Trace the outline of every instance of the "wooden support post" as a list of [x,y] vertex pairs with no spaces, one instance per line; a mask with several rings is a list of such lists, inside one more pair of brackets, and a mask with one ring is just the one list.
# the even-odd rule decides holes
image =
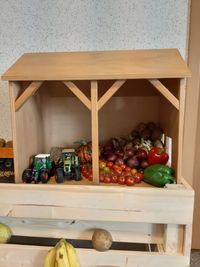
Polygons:
[[186,256],[188,256],[190,258],[191,251],[192,239],[192,224],[188,224],[190,225],[185,225],[184,238],[183,254]]
[[92,135],[92,163],[93,177],[93,181],[95,184],[99,184],[99,145],[98,120],[98,86],[97,81],[91,81],[91,117]]
[[186,81],[185,79],[181,79],[180,82],[180,86],[179,95],[180,95],[179,99],[180,104],[179,113],[179,119],[178,136],[178,158],[177,175],[177,182],[180,183],[181,183],[182,171],[183,151],[183,138],[184,124],[185,106],[186,87]]
[[73,82],[69,81],[63,81],[63,82],[70,90],[90,111],[91,109],[91,102],[85,95]]
[[166,224],[164,230],[164,251],[171,254],[182,253],[183,247],[183,239],[184,227],[183,225],[173,224]]
[[34,96],[34,94],[39,88],[42,84],[44,82],[40,81],[35,81],[31,83],[26,89],[17,99],[15,102],[15,111],[18,111],[33,94]]
[[12,129],[13,145],[13,149],[15,161],[14,167],[15,177],[15,183],[17,183],[21,182],[20,171],[21,158],[21,154],[18,153],[19,150],[18,145],[19,147],[19,142],[17,142],[19,136],[17,136],[18,130],[17,132],[17,127],[19,120],[16,112],[15,111],[16,109],[15,102],[16,104],[15,100],[17,96],[20,92],[20,87],[19,83],[15,82],[9,82],[9,89],[10,97],[11,111]]
[[164,86],[159,80],[155,79],[149,79],[149,82],[164,96],[178,111],[179,109],[179,100]]

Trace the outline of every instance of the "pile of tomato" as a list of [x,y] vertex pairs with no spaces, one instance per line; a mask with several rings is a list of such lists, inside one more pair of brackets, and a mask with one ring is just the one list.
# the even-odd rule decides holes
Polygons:
[[[117,183],[121,185],[133,186],[136,183],[140,183],[143,179],[144,175],[142,170],[138,170],[134,168],[131,169],[124,164],[121,164],[117,165],[112,162],[106,161],[100,161],[99,164],[99,168],[100,176],[99,178],[101,183],[105,183],[107,184],[112,183],[116,184]],[[92,166],[89,164],[83,164],[81,167],[81,172],[83,177],[90,181],[94,180],[93,179],[92,170]]]

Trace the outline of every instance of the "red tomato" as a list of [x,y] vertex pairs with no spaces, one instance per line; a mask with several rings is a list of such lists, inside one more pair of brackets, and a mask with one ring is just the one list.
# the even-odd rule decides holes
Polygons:
[[142,172],[138,172],[134,177],[134,179],[136,183],[140,183],[144,177],[144,174]]
[[106,166],[107,164],[107,168],[108,166],[111,170],[113,167],[114,163],[110,161],[108,162],[107,162]]
[[127,167],[124,169],[125,173],[130,173],[131,169],[132,168]]
[[91,173],[88,177],[89,182],[90,181],[93,181],[93,175]]
[[81,168],[82,173],[83,171],[87,170],[87,165],[82,165]]
[[126,169],[126,165],[124,164],[120,164],[119,167],[123,170],[125,170]]
[[111,178],[109,176],[105,176],[104,179],[104,183],[110,183],[111,182]]
[[118,177],[116,175],[112,175],[114,176],[111,176],[111,183],[117,183],[118,181]]
[[113,167],[114,170],[118,169],[120,167],[118,165],[114,164]]
[[129,175],[126,179],[126,185],[129,186],[133,186],[135,181],[134,182],[134,178],[130,176]]
[[132,176],[135,176],[137,173],[137,171],[134,167],[133,170],[132,168],[130,172]]
[[119,167],[115,169],[116,174],[121,174],[122,173],[122,169]]
[[99,180],[101,181],[99,182],[104,182],[104,175],[100,175]]
[[118,183],[123,185],[124,184],[126,183],[126,179],[124,175],[123,177],[122,175],[118,177]]
[[81,171],[82,175],[85,177],[87,175],[88,171],[85,169]]

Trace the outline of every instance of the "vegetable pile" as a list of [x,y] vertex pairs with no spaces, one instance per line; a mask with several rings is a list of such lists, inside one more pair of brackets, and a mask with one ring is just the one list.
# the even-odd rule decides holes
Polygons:
[[[166,185],[163,181],[159,183],[160,176],[154,174],[154,181],[156,176],[158,179],[158,183],[149,179],[149,175],[145,175],[145,170],[151,167],[151,165],[159,164],[163,167],[168,162],[169,156],[165,151],[164,145],[161,140],[162,138],[163,132],[161,128],[153,122],[147,123],[139,123],[133,131],[126,137],[121,138],[119,137],[112,138],[106,143],[100,146],[99,164],[100,176],[100,182],[107,183],[113,183],[124,184],[131,186],[142,181],[143,179],[148,183],[158,186],[162,186]],[[90,181],[93,181],[91,162],[91,157],[86,157],[81,155],[81,171],[83,176]],[[87,145],[85,144],[84,148],[89,147],[89,156],[92,152],[91,143]],[[165,181],[171,183],[173,178]],[[79,147],[78,152],[82,151]]]

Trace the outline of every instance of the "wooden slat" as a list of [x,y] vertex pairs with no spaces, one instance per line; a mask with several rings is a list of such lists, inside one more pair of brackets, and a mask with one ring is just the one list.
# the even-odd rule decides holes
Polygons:
[[91,110],[91,102],[85,95],[73,82],[69,81],[63,81],[63,82],[71,91],[88,109]]
[[115,51],[82,52],[70,52],[62,53],[58,52],[50,53],[32,53],[24,54],[2,77],[3,80],[23,81],[26,80],[30,81],[39,80],[54,80],[58,81],[73,80],[83,80],[130,79],[175,78],[187,77],[191,74],[177,49],[152,49],[150,50],[137,50]]
[[[75,186],[62,186],[40,185],[0,186],[1,204],[11,204],[13,210],[10,217],[28,217],[52,219],[67,219],[109,221],[137,222],[156,223],[188,224],[192,223],[193,198],[194,198],[193,191],[182,189],[165,189],[143,188],[119,188],[112,186],[108,187],[104,186]],[[168,204],[173,202],[173,206]],[[5,214],[0,214],[1,217]]]
[[[83,249],[79,248],[81,249],[76,249],[82,267],[139,267],[137,266],[144,267],[161,267],[188,267],[188,258],[178,254],[177,255],[173,255],[162,253],[150,252],[128,251],[110,250],[102,253],[92,249]],[[30,246],[26,245],[11,245],[8,244],[4,245],[0,245],[0,267],[19,267],[23,266],[30,267],[43,267],[44,259],[48,251],[51,247]]]
[[42,84],[44,82],[40,81],[36,81],[32,82],[24,92],[19,96],[15,102],[15,111],[18,111],[31,96],[34,95],[34,94],[39,88]]
[[[151,243],[156,244],[163,244],[163,226],[158,224],[137,223],[105,222],[98,221],[68,220],[53,220],[47,219],[25,218],[0,217],[0,221],[11,227],[13,235],[26,236],[39,237],[58,238],[62,237],[68,239],[92,240],[93,233],[95,229],[104,229],[108,230],[111,234],[114,241],[119,242]],[[8,213],[8,211],[5,211],[5,217]]]
[[159,80],[155,79],[149,79],[149,81],[163,96],[170,101],[171,104],[178,110],[179,110],[179,100],[164,86]]
[[106,92],[98,101],[98,110],[100,110],[111,97],[115,94],[126,81],[127,80],[117,80]]
[[93,178],[93,182],[96,184],[100,183],[99,182],[99,134],[98,115],[98,86],[97,81],[91,81],[91,117],[92,137],[92,164]]

